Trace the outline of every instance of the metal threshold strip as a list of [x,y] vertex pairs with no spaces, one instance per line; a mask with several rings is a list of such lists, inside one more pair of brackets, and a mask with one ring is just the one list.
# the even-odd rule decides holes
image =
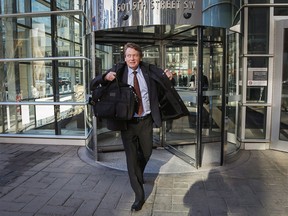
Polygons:
[[186,154],[182,152],[177,150],[177,149],[170,145],[165,145],[164,149],[165,147],[165,149],[181,159],[194,167],[196,167],[196,160]]

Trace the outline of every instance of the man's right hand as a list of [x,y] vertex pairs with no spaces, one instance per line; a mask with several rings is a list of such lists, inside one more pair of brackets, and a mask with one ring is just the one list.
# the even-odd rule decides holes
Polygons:
[[109,81],[113,81],[116,77],[116,72],[113,72],[111,71],[105,75],[104,80]]

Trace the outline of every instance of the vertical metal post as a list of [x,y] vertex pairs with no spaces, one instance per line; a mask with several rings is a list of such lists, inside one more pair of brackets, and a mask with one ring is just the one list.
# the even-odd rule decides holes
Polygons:
[[97,119],[94,115],[92,119],[93,123],[93,142],[92,140],[93,144],[92,150],[93,152],[94,160],[98,161],[98,146],[97,131]]
[[203,31],[202,27],[198,27],[197,32],[198,55],[198,59],[197,70],[198,71],[197,76],[198,81],[197,86],[198,84],[197,93],[197,121],[196,134],[197,138],[196,143],[196,156],[195,154],[196,161],[196,165],[195,163],[196,168],[197,168],[201,167],[202,163],[202,117],[203,103],[203,99],[202,95],[203,95],[202,89],[203,71],[203,40],[202,42],[203,36]]
[[228,50],[226,40],[228,36],[225,29],[221,29],[223,30],[222,38],[223,56],[223,60],[222,66],[223,64],[222,75],[222,102],[221,107],[222,105],[221,111],[222,109],[221,124],[221,142],[220,165],[222,166],[224,162],[224,157],[226,153],[225,148],[225,143],[227,139],[227,130],[225,126],[226,126],[226,90],[227,88],[226,77],[228,74],[228,69],[226,53]]
[[[91,67],[92,71],[90,79],[94,78],[95,75],[96,77],[96,66],[95,47],[95,33],[92,27],[91,28]],[[94,115],[92,119],[93,129],[93,144],[92,149],[94,158],[97,162],[98,158],[98,150],[97,152],[98,147],[97,130],[97,119]]]
[[[160,127],[159,130],[159,139],[161,147],[165,146],[164,145],[164,142],[166,142],[166,122],[164,122],[163,121],[161,129]],[[166,55],[164,46],[164,42],[161,40],[159,44],[160,54],[160,66],[162,69],[166,69],[164,68],[165,66],[165,55]]]
[[[51,17],[51,36],[52,56],[57,58],[58,54],[58,37],[57,18],[57,14],[52,14]],[[55,102],[60,102],[59,87],[58,79],[59,75],[58,64],[58,60],[52,60],[53,88],[53,101]],[[54,120],[55,134],[57,135],[61,135],[61,128],[58,121],[60,118],[60,105],[54,105]],[[50,10],[53,11],[57,11],[57,2],[55,1],[51,1]]]

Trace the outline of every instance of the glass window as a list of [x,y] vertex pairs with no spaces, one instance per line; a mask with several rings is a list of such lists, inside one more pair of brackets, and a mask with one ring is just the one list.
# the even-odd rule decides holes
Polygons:
[[262,8],[256,7],[258,8],[249,7],[248,10],[248,21],[249,19],[248,28],[248,53],[251,54],[267,54],[269,50],[269,8]]
[[[50,11],[50,6],[49,2],[51,1],[39,1],[31,0],[32,6],[32,12],[37,12]],[[26,2],[22,0],[17,0],[20,2],[25,2],[26,4],[27,0]]]
[[245,131],[245,138],[248,139],[265,139],[266,129],[267,107],[259,106],[255,107],[257,106],[247,106],[246,108],[246,112]]
[[[221,36],[225,35],[224,34],[224,29],[220,28],[205,27],[204,29],[203,27],[203,39],[204,41],[208,41],[208,42],[212,41],[216,42],[217,41],[221,42],[222,40]],[[221,45],[218,46],[221,47]]]
[[268,72],[268,58],[264,57],[252,57],[248,58],[247,81],[247,93],[246,97],[247,101],[254,102],[267,102],[267,98]]
[[[176,87],[177,86],[184,87],[188,87],[189,85],[190,78],[192,75],[192,68],[197,66],[196,65],[197,47],[187,46],[174,46],[171,44],[170,46],[166,46],[166,64],[165,68],[167,68],[173,73]],[[156,57],[158,57],[159,53],[158,51]]]
[[288,127],[288,119],[287,121],[288,113],[288,29],[285,29],[284,34],[284,38],[283,42],[284,44],[283,56],[282,83],[281,103],[281,107],[280,124],[280,130],[279,139],[283,140],[288,141],[287,131]]
[[287,16],[288,14],[288,8],[287,8],[288,4],[287,3],[287,0],[274,0],[274,3],[277,4],[277,3],[280,4],[284,4],[282,3],[287,4],[286,7],[274,7],[274,15],[277,16]]
[[[116,63],[122,59],[123,57],[122,58],[123,53],[121,51],[117,50],[115,50],[115,52],[112,52],[112,46],[100,45],[96,45],[96,75],[104,73]],[[113,53],[113,55],[111,54]]]
[[239,33],[233,33],[231,32],[228,37],[228,49],[227,53],[228,73],[226,77],[227,89],[226,91],[228,95],[228,98],[226,108],[227,123],[228,141],[230,142],[234,142],[236,145],[236,138],[238,131],[237,132],[239,126],[240,127],[238,118],[239,108],[239,103],[240,99],[239,90],[240,86],[239,85],[239,78],[237,77],[239,73],[238,66],[239,68],[239,47],[240,35],[237,34]]
[[238,75],[239,81],[239,93],[242,94],[243,90],[243,59],[241,56],[239,59],[239,71]]
[[57,31],[59,38],[61,38],[63,40],[67,40],[75,42],[81,42],[80,39],[82,37],[80,33],[81,33],[81,24],[79,18],[76,18],[76,16],[57,16]]
[[[29,18],[22,19],[18,19],[17,22],[23,24],[17,26],[17,28],[14,27],[15,23],[14,23],[9,19],[5,19],[1,20],[3,25],[2,33],[3,41],[5,49],[1,50],[2,54],[5,58],[14,58],[18,57],[22,58],[41,57],[48,57],[52,56],[51,39],[51,21],[50,17],[37,17],[32,19],[32,25],[25,25],[25,20]],[[82,56],[82,46],[80,45],[82,36],[80,33],[81,31],[81,25],[77,19],[74,23],[74,17],[70,16],[69,20],[68,17],[58,16],[58,46],[58,56],[75,56],[74,52],[77,53],[77,56]],[[17,31],[13,31],[14,28]]]
[[[51,105],[12,105],[10,106],[1,106],[0,115],[1,116],[0,123],[0,131],[3,133],[19,133],[23,134],[46,135],[55,135],[55,123],[54,112],[55,106]],[[87,122],[86,124],[84,116],[85,110],[85,106],[79,105],[80,106],[70,105],[62,105],[58,108],[60,109],[60,117],[61,135],[86,136],[91,127]]]
[[[50,22],[50,18],[47,17],[43,18],[32,18],[32,28],[27,26],[27,28],[19,25],[15,28],[15,23],[11,23],[9,19],[1,20],[4,27],[2,33],[2,37],[4,49],[0,51],[1,51],[0,56],[4,58],[20,58],[43,57],[52,55],[51,50],[51,39],[49,34],[51,33],[51,28],[49,27],[47,22]],[[13,31],[14,28],[16,31]]]
[[81,102],[85,102],[85,89],[83,79],[83,69],[81,65],[86,65],[79,60],[72,60],[68,61],[59,61],[59,76],[57,80],[53,78],[52,69],[52,61],[36,61],[15,63],[17,62],[0,63],[0,68],[5,68],[2,81],[5,86],[5,91],[9,92],[9,94],[1,94],[0,101],[9,101],[13,102],[16,101],[16,95],[21,93],[21,100],[28,101],[33,101],[37,98],[42,98],[42,101],[53,102],[52,98],[53,94],[53,88],[54,84],[59,89],[60,101],[65,97],[65,101]]
[[248,0],[249,5],[250,4],[254,4],[265,3],[270,3],[270,0]]
[[228,102],[226,106],[226,116],[227,116],[229,120],[227,124],[228,124],[228,132],[233,133],[234,135],[236,127],[238,126],[237,123],[238,123],[236,117],[237,117],[236,113],[237,115],[237,102],[235,101],[231,101],[233,102]]
[[223,87],[222,78],[222,74],[223,69],[222,65],[223,57],[223,51],[221,43],[204,43],[203,46],[203,75],[208,77],[208,89],[211,90],[218,90],[222,88]]
[[242,139],[242,135],[243,123],[242,118],[243,114],[245,111],[245,107],[243,107],[241,103],[238,103],[238,107],[240,108],[238,114],[238,128],[237,133],[237,137],[240,141]]
[[4,14],[21,13],[29,12],[31,11],[30,6],[30,1],[18,0],[14,1],[0,0],[0,14]]
[[228,62],[229,68],[228,68],[227,87],[227,93],[228,91],[229,95],[233,95],[236,94],[236,86],[237,88],[236,81],[237,80],[236,73],[238,65],[237,58],[237,54],[238,46],[236,34],[230,34],[228,38],[228,48],[229,46],[228,53]]
[[82,46],[79,44],[74,43],[75,52],[75,56],[82,56]]
[[207,1],[203,0],[203,8],[205,9],[203,13],[203,24],[209,26],[216,26],[227,27],[231,26],[231,19],[233,10],[233,6],[236,6],[229,3],[226,2],[228,1],[218,0],[211,1]]
[[61,10],[77,10],[81,9],[81,5],[82,5],[80,1],[83,1],[81,0],[57,0],[57,8],[59,8]]

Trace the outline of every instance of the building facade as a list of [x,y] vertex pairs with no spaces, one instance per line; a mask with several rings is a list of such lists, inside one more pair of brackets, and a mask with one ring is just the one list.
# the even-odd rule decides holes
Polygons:
[[0,136],[1,142],[30,143],[79,144],[85,145],[92,127],[91,123],[90,112],[87,108],[86,96],[89,92],[87,87],[90,79],[90,44],[91,22],[87,17],[91,16],[89,11],[91,7],[90,1],[77,0],[73,1],[63,0],[59,1],[13,0],[0,0],[0,36],[1,40],[0,47],[0,96]]
[[287,138],[286,133],[287,121],[285,120],[286,112],[286,88],[287,64],[287,48],[286,44],[287,36],[285,33],[287,26],[288,2],[279,0],[270,1],[244,1],[241,7],[241,30],[242,38],[241,45],[242,53],[240,57],[239,71],[239,75],[241,98],[239,125],[239,131],[238,135],[239,139],[244,145],[245,148],[266,149],[270,148],[287,151]]

